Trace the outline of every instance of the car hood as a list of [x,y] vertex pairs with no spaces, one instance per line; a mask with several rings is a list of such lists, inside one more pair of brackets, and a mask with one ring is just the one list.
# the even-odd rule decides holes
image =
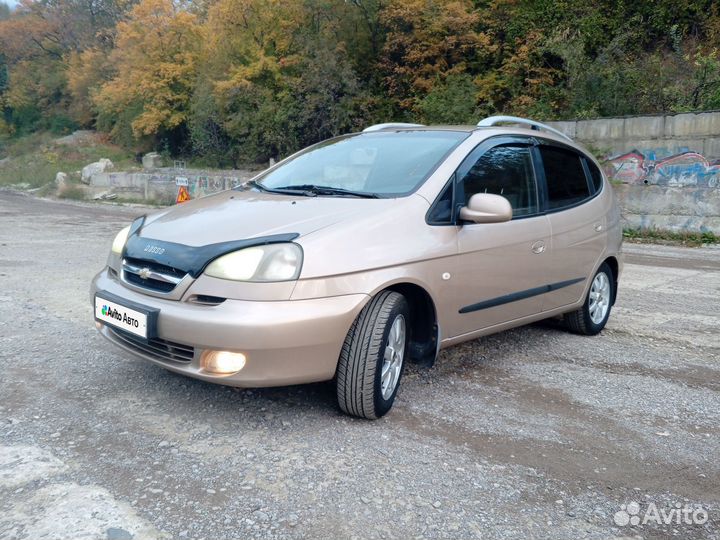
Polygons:
[[302,237],[339,222],[391,208],[395,199],[364,199],[352,197],[313,197],[291,196],[253,191],[238,191],[233,190],[178,205],[148,216],[140,234],[142,238],[159,240],[192,246],[198,246],[295,232]]

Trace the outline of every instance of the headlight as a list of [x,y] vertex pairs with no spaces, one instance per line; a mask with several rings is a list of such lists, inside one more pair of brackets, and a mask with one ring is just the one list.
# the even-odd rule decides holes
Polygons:
[[130,228],[130,226],[127,226],[120,231],[116,236],[112,244],[112,252],[119,255],[121,254],[127,241],[128,236]]
[[303,253],[299,245],[291,243],[279,243],[247,248],[222,256],[210,263],[204,273],[209,276],[228,280],[258,282],[273,282],[294,280],[298,278],[302,265]]

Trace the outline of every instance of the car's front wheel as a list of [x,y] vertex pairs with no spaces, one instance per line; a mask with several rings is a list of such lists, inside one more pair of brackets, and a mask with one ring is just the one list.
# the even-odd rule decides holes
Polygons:
[[392,406],[398,390],[410,339],[409,314],[408,304],[403,295],[393,291],[383,291],[372,299],[363,309],[354,322],[347,335],[339,359],[336,377],[337,398],[341,409],[350,415],[371,419],[379,418],[388,412]]
[[565,322],[571,331],[585,335],[594,335],[599,333],[605,326],[609,318],[615,293],[615,283],[611,269],[607,263],[603,263],[598,270],[593,279],[584,304],[580,309],[564,315]]

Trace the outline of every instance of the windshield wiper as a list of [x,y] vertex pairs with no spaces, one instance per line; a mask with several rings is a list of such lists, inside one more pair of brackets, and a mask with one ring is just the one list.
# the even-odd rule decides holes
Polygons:
[[309,196],[313,197],[317,195],[316,193],[312,192],[302,189],[296,189],[295,186],[291,186],[279,188],[270,188],[256,181],[252,180],[246,184],[256,188],[264,192],[291,195]]
[[276,191],[288,192],[291,190],[298,190],[305,193],[315,195],[328,195],[349,196],[376,199],[381,197],[376,193],[357,191],[334,187],[311,184],[302,184],[300,185],[286,186],[274,188],[272,189]]

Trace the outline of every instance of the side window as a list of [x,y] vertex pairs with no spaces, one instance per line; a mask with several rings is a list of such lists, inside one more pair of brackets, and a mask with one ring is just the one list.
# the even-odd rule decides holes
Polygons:
[[540,152],[542,157],[547,183],[549,209],[558,209],[576,204],[588,198],[590,194],[588,183],[580,156],[572,151],[550,146],[540,146]]
[[590,172],[591,177],[594,188],[595,194],[601,190],[603,182],[602,174],[599,168],[591,160],[585,159],[586,163]]
[[524,146],[507,145],[491,148],[480,157],[462,179],[465,196],[465,205],[473,195],[479,193],[489,193],[503,196],[509,200],[513,210],[513,217],[519,217],[531,215],[538,212],[538,201],[536,185],[530,149]]

